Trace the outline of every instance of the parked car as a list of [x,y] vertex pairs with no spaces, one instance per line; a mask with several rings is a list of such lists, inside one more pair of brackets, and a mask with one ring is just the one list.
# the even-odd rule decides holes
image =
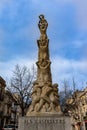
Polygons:
[[3,130],[18,130],[18,126],[17,126],[13,124],[9,124],[5,125],[2,129]]

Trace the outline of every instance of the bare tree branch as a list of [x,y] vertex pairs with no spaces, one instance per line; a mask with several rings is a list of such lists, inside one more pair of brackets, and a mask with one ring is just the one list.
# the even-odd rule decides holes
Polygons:
[[20,67],[18,64],[17,66],[16,64],[15,69],[13,72],[13,77],[11,79],[10,87],[8,89],[12,90],[13,87],[15,89],[13,91],[17,93],[19,96],[18,102],[19,102],[22,112],[22,116],[24,116],[24,113],[26,112],[24,112],[26,107],[27,107],[29,103],[30,97],[31,93],[30,95],[32,88],[32,84],[35,79],[36,75],[36,71],[34,66],[32,66],[31,72],[30,69],[29,70],[26,66]]

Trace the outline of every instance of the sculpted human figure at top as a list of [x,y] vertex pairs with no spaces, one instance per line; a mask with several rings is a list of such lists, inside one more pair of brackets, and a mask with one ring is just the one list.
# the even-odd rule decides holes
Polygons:
[[39,20],[38,26],[40,30],[41,34],[40,40],[43,40],[47,38],[46,32],[48,25],[48,24],[45,18],[44,19],[44,15],[40,15],[39,17],[40,21]]

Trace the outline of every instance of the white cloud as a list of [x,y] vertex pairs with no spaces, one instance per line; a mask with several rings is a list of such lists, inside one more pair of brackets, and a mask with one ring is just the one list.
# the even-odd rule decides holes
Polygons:
[[78,25],[80,29],[82,29],[87,30],[87,0],[74,0],[74,2],[76,9],[76,15],[77,23],[77,27]]
[[[50,0],[46,1],[46,3],[39,2],[39,0],[32,0],[32,2],[39,5],[40,6],[33,6],[35,10],[33,11],[36,11],[34,15],[38,14],[34,17],[37,17],[38,15],[39,13],[43,13],[43,11],[46,15],[47,20],[48,19],[50,27],[53,28],[52,26],[55,22],[55,18],[58,12],[59,12],[57,8],[61,6],[59,5],[65,4],[70,2],[76,6],[76,17],[78,25],[83,29],[87,29],[87,1],[85,0],[66,0],[62,1],[58,0],[53,0],[51,3]],[[53,81],[56,82],[64,79],[65,78],[69,78],[73,76],[74,74],[78,81],[85,80],[86,78],[86,76],[83,76],[87,74],[87,61],[81,61],[69,60],[64,58],[58,57],[57,57],[53,59],[52,64],[52,69]],[[10,78],[12,74],[12,70],[13,70],[15,65],[18,64],[24,65],[24,64],[28,66],[28,67],[32,66],[30,65],[36,62],[35,61],[30,59],[24,58],[26,59],[19,58],[21,59],[15,59],[8,62],[0,62],[0,73],[4,78],[8,77]],[[30,39],[35,39],[35,43],[38,37],[37,26],[35,22],[35,25],[32,20],[31,26],[30,24],[28,28],[28,26],[19,30],[19,32],[17,32],[18,37],[26,36],[24,37],[27,38],[28,38],[28,35]],[[16,16],[18,9],[18,5],[17,1],[13,2],[13,0],[0,0],[0,17],[5,7],[8,6],[10,7],[10,16],[12,19],[15,15]],[[83,44],[79,41],[77,41],[73,43],[75,44],[76,42],[77,47],[81,47],[82,45]],[[0,39],[2,42],[3,38],[2,32],[0,32],[0,33]],[[1,55],[1,50],[3,50],[1,43],[0,44],[0,53]],[[51,10],[52,6],[54,9],[55,10]],[[54,7],[55,5],[56,3],[56,8]],[[16,7],[13,9],[14,5]],[[57,45],[58,48],[58,46],[56,43],[55,46]],[[54,19],[52,18],[53,16],[54,18]],[[32,24],[32,22],[33,23],[33,27]],[[37,8],[37,12],[36,10]],[[57,9],[57,13],[56,11]],[[29,2],[28,3],[29,5]],[[58,7],[57,6],[58,4]]]
[[72,46],[73,46],[78,49],[79,48],[84,48],[82,47],[86,45],[86,41],[84,39],[82,40],[76,40],[71,42]]
[[27,66],[29,68],[33,67],[31,66],[34,65],[35,61],[35,60],[31,58],[32,59],[25,58],[21,58],[20,56],[20,59],[18,58],[15,59],[10,61],[5,62],[1,62],[0,60],[0,74],[5,80],[9,80],[12,76],[13,72],[15,68],[15,65],[19,64],[21,66]]
[[[61,89],[61,81],[65,80],[63,79],[71,80],[73,76],[77,82],[77,84],[81,86],[83,81],[83,83],[87,82],[87,78],[86,80],[87,74],[87,61],[80,61],[70,60],[65,58],[59,57],[54,57],[56,58],[52,59],[52,66],[51,64],[52,68],[51,66],[52,73],[53,83],[55,82],[59,83]],[[32,59],[26,58],[19,58],[6,62],[0,62],[0,74],[5,80],[6,78],[6,80],[11,78],[12,74],[16,64],[18,64],[22,66],[26,65],[29,68],[31,68],[34,63],[34,66],[37,59],[30,58]]]
[[80,61],[70,60],[65,58],[59,57],[55,57],[52,61],[52,65],[53,79],[54,82],[59,82],[57,83],[61,84],[61,81],[65,80],[63,79],[72,80],[72,77],[74,77],[77,82],[78,86],[79,84],[81,88],[82,82],[84,82],[84,85],[87,81],[87,78],[86,80],[87,74],[87,61],[85,60],[80,60],[82,61],[78,60]]

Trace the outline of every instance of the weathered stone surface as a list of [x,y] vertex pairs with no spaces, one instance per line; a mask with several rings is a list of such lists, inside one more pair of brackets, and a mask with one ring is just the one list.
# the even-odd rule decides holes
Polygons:
[[51,63],[49,55],[49,40],[47,36],[46,32],[48,25],[47,21],[46,20],[43,15],[40,15],[39,18],[40,19],[38,25],[38,26],[40,30],[41,36],[40,34],[40,38],[41,39],[37,40],[38,50],[38,61],[36,62],[37,68],[37,78],[35,82],[33,84],[33,91],[31,95],[32,99],[32,102],[27,112],[27,116],[31,115],[29,114],[35,112],[41,113],[46,112],[52,113],[54,112],[58,112],[62,111],[60,109],[59,101],[58,88],[58,84],[52,84],[52,80],[51,71],[50,67]]
[[35,116],[34,115],[32,116],[24,117],[20,118],[19,123],[19,129],[17,130],[72,130],[71,123],[71,119],[68,117],[63,117],[65,116],[55,114],[51,115],[47,114],[49,115],[43,114],[45,115],[41,115],[37,116],[39,115]]
[[37,66],[37,78],[35,82],[33,84],[33,91],[31,95],[32,99],[32,102],[27,112],[26,117],[21,117],[19,120],[19,130],[72,130],[71,127],[71,121],[69,117],[64,117],[60,109],[59,99],[58,90],[58,84],[52,84],[52,80],[51,71],[50,67],[51,63],[49,55],[49,40],[47,36],[46,32],[48,25],[48,24],[43,15],[40,15],[39,18],[40,20],[38,25],[41,33],[40,39],[37,42],[39,51],[38,52],[38,61],[36,62]]

